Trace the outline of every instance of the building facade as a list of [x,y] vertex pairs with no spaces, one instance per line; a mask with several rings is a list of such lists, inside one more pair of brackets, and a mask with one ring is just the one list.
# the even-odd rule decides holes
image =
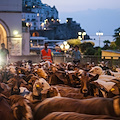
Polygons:
[[[30,41],[28,40],[29,36],[29,33],[25,30],[23,33],[22,26],[22,0],[3,0],[2,2],[1,0],[0,7],[0,44],[3,43],[5,43],[5,47],[9,50],[11,56],[12,55],[18,55],[29,54],[29,50],[25,51],[24,47],[25,47],[27,46],[23,46],[25,42]],[[24,37],[25,35],[25,39]]]
[[28,27],[29,25],[30,29],[31,30],[35,30],[44,29],[46,20],[47,18],[56,19],[57,21],[58,17],[58,12],[56,8],[55,7],[55,6],[52,7],[46,4],[44,4],[40,1],[42,0],[22,0],[22,7],[23,5],[22,9],[23,13],[22,14],[22,20],[25,24],[26,22]]

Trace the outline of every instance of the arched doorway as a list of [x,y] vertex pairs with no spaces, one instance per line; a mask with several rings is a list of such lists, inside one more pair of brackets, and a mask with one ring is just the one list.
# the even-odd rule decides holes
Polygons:
[[8,48],[7,41],[7,33],[5,29],[1,23],[0,26],[0,49],[1,47],[1,43],[5,43],[5,47]]
[[38,32],[34,32],[32,35],[32,37],[39,37],[39,33]]

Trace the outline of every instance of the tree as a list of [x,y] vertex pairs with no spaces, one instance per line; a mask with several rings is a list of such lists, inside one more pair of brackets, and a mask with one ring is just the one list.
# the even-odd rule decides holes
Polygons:
[[81,53],[82,51],[83,53],[89,48],[93,48],[94,45],[92,41],[92,43],[90,42],[84,42],[80,44]]
[[68,44],[73,47],[76,46],[74,45],[80,46],[81,42],[79,39],[70,39],[66,41],[68,42]]
[[109,40],[105,40],[104,42],[103,40],[104,45],[103,49],[105,50],[110,48],[110,41]]
[[115,43],[116,42],[111,42],[110,47],[110,49],[114,50],[118,48],[117,47]]
[[110,43],[110,41],[109,40],[105,40],[103,41],[104,45],[109,45]]
[[115,43],[118,49],[120,49],[120,27],[114,30],[114,35],[113,36],[115,39]]
[[90,47],[89,49],[88,47],[84,54],[85,55],[94,55],[95,54],[95,50],[94,49]]

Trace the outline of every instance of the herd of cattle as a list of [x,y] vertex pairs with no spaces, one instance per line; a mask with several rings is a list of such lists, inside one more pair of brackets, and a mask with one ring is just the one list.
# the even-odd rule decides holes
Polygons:
[[94,64],[76,65],[69,63],[65,63],[53,64],[47,61],[46,62],[42,62],[38,64],[34,64],[30,61],[25,62],[18,61],[2,68],[0,71],[0,120],[95,120],[99,119],[120,120],[120,70],[118,67],[114,72],[103,63],[96,66]]

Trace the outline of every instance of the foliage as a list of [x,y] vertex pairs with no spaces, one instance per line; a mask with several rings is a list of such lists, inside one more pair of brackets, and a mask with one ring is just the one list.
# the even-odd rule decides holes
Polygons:
[[95,49],[94,49],[91,47],[87,48],[87,49],[84,53],[84,55],[94,55],[95,53]]
[[115,43],[116,42],[111,42],[110,47],[110,49],[114,50],[118,48],[117,47]]
[[92,43],[94,42],[84,42],[80,44],[81,53],[82,51],[83,53],[89,48],[93,48],[94,45]]
[[71,39],[67,40],[68,44],[73,47],[76,45],[80,46],[81,42],[79,39]]
[[120,36],[118,39],[117,37],[115,43],[118,49],[120,49]]
[[95,55],[100,56],[101,56],[101,52],[102,54],[101,49],[100,47],[96,47],[95,49],[96,49]]
[[114,30],[114,35],[113,36],[115,39],[115,43],[117,48],[120,49],[120,27]]
[[105,40],[102,42],[106,45],[110,44],[110,41],[109,40]]

